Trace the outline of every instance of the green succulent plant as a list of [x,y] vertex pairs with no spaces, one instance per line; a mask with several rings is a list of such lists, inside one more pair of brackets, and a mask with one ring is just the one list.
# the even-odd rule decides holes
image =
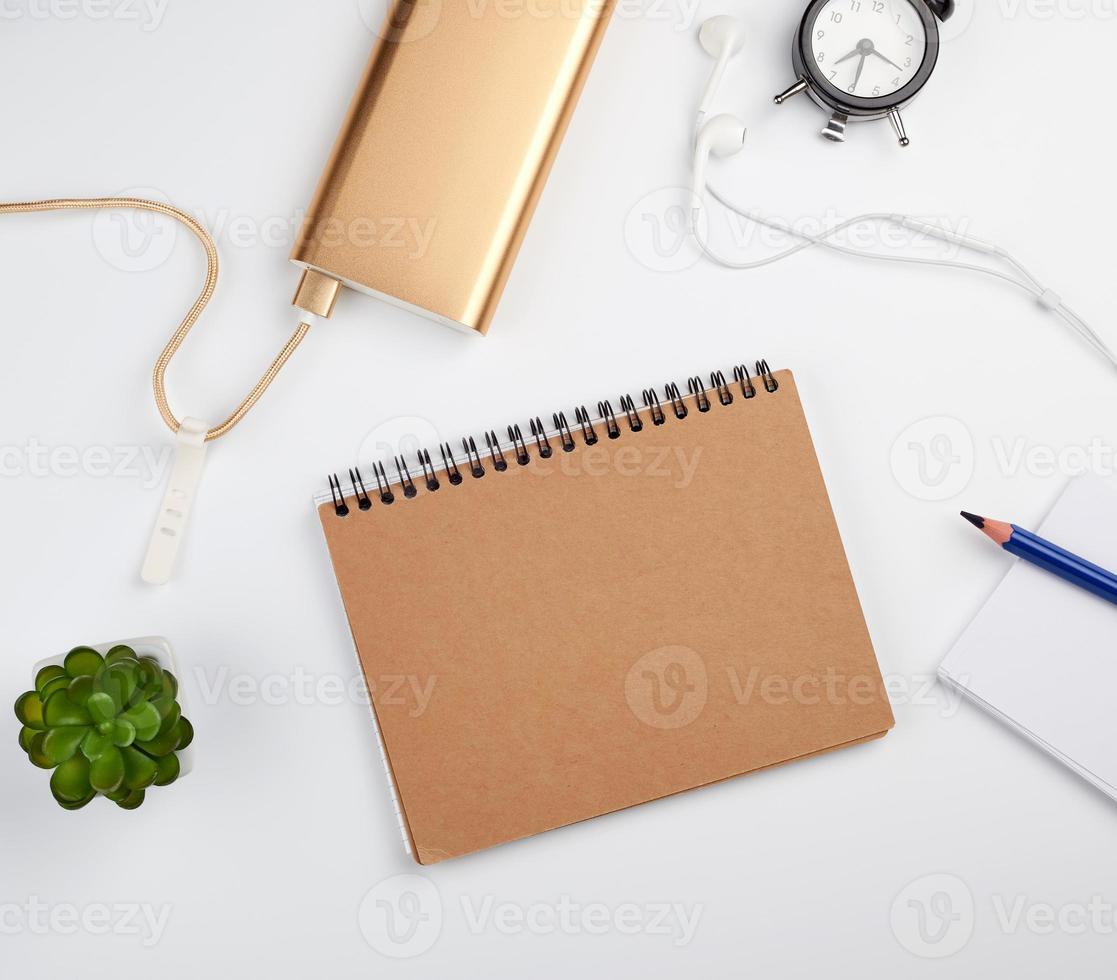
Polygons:
[[103,655],[88,647],[77,647],[66,656],[64,664],[44,667],[36,677],[35,690],[24,693],[15,703],[15,713],[23,726],[18,741],[36,767],[53,770],[50,785],[55,799],[66,810],[79,810],[100,794],[128,810],[142,805],[148,787],[169,785],[177,779],[181,770],[177,752],[187,747],[193,739],[193,729],[177,702],[178,681],[152,657],[139,657],[132,648],[120,645]]

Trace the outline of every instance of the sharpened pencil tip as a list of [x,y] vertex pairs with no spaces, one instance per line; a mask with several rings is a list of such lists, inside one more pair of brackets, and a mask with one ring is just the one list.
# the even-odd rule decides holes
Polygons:
[[983,530],[985,527],[985,519],[979,516],[963,511],[962,510],[961,516],[976,527]]

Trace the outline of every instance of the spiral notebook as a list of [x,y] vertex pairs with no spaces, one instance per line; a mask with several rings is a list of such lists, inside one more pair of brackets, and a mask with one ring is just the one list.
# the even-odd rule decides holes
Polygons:
[[[464,440],[458,453],[449,444],[332,478],[318,508],[363,673],[406,843],[418,863],[433,863],[886,734],[894,722],[793,378],[760,361],[755,369],[691,379],[684,394],[677,384],[573,411]],[[746,795],[723,796],[725,806],[747,808]]]

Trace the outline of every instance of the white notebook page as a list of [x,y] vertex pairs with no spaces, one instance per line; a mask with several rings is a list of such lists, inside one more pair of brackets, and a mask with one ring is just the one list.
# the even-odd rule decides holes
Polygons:
[[[1117,607],[1008,554],[1004,555],[1014,566],[942,663],[940,676],[1117,800]],[[1105,568],[1117,570],[1117,494],[1099,478],[1086,475],[1071,482],[1042,525],[1031,530]],[[1011,515],[988,515],[1000,519],[1011,519]]]

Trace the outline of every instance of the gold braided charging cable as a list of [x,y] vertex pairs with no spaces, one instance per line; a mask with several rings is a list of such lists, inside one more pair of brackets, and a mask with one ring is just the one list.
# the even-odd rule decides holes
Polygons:
[[[159,411],[167,426],[177,434],[181,424],[168,403],[165,384],[166,372],[170,362],[201,315],[214,293],[219,275],[218,253],[212,237],[202,225],[186,212],[169,205],[144,199],[107,197],[87,199],[58,199],[18,203],[0,203],[0,214],[66,210],[135,209],[164,215],[180,222],[190,230],[203,246],[207,260],[207,273],[203,289],[158,358],[153,374],[154,397]],[[310,324],[301,321],[297,328],[255,386],[225,421],[207,431],[206,442],[217,439],[232,430],[252,408],[268,388],[310,330]]]

